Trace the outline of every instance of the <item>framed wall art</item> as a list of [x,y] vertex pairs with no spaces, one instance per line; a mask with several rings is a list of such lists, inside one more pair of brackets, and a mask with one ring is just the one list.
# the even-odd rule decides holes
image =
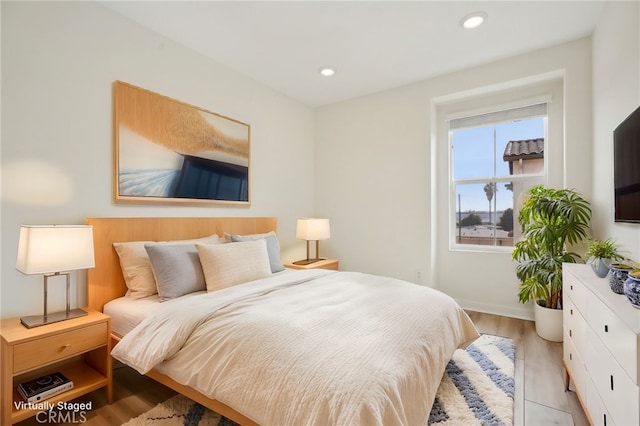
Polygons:
[[117,80],[114,84],[114,198],[116,202],[190,204],[219,203],[250,205],[250,125]]

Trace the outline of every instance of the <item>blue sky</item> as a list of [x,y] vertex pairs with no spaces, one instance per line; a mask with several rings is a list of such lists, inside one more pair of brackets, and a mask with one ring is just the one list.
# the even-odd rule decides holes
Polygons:
[[[459,179],[483,177],[500,176],[509,176],[509,170],[508,163],[502,160],[504,150],[509,140],[518,140],[544,137],[544,118],[537,118],[494,125],[457,130],[453,132],[453,167],[454,179]],[[489,210],[489,202],[483,189],[485,184],[457,185],[456,199],[460,194],[462,211],[466,212],[470,210],[485,211]],[[511,207],[513,203],[512,192],[506,189],[501,182],[494,196],[499,211]],[[495,145],[494,142],[494,128],[495,130]]]

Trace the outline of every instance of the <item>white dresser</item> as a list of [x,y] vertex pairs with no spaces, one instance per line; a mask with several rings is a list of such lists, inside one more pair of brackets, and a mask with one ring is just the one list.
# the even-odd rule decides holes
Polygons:
[[610,290],[608,279],[597,277],[588,265],[564,264],[563,269],[564,364],[567,374],[567,385],[576,391],[584,409],[593,425],[602,425],[635,426],[640,424],[639,358],[640,310],[633,307],[624,295],[615,294]]

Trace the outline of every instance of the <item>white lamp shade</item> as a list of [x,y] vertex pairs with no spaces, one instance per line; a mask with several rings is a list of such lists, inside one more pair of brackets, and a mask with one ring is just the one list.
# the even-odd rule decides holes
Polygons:
[[309,241],[330,239],[330,224],[329,219],[319,218],[309,218],[307,219],[298,219],[297,221],[296,238]]
[[17,263],[16,268],[24,274],[44,274],[90,268],[94,267],[93,231],[91,225],[64,225],[26,226],[22,225],[20,229]]

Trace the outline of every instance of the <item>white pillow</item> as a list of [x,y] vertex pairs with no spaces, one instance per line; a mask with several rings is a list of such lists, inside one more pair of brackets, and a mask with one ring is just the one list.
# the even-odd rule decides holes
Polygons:
[[205,242],[210,244],[214,244],[220,242],[219,237],[215,234],[210,236],[197,239],[171,241],[167,242],[143,241],[121,242],[114,242],[113,245],[119,257],[121,267],[124,279],[128,289],[128,294],[131,298],[136,299],[143,298],[157,293],[157,288],[150,261],[147,252],[145,248],[145,244],[187,244],[199,242]]
[[271,271],[265,238],[251,241],[226,244],[205,244],[197,243],[196,246],[204,273],[207,290],[209,292],[270,276]]
[[120,242],[112,243],[119,257],[121,267],[123,275],[130,297],[136,299],[146,297],[151,295],[157,293],[151,265],[145,248],[145,244],[156,244],[152,241],[137,241],[133,242]]

